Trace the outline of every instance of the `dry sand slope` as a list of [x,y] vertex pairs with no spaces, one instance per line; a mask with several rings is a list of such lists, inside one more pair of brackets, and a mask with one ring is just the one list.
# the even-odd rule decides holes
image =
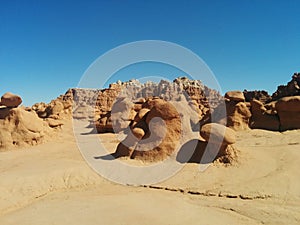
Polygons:
[[[71,124],[65,125],[60,137],[45,144],[20,150],[9,151],[0,153],[0,224],[26,224],[30,225],[51,224],[218,224],[300,224],[300,183],[299,176],[300,142],[299,137],[300,131],[288,131],[283,133],[255,130],[239,132],[236,146],[239,150],[237,163],[227,167],[216,162],[203,172],[198,171],[199,164],[189,163],[177,174],[168,180],[156,185],[143,187],[133,187],[114,184],[97,175],[83,160],[73,137]],[[113,134],[103,134],[106,144],[114,151],[117,144],[113,139]]]

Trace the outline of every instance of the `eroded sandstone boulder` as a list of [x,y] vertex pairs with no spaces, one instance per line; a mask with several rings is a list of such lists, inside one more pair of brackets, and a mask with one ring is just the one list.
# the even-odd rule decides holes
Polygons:
[[232,146],[236,141],[236,134],[234,130],[223,125],[215,123],[209,123],[202,126],[200,132],[200,136],[208,143],[206,147],[206,151],[210,152],[208,154],[204,154],[203,157],[208,157],[208,159],[202,159],[205,161],[212,161],[216,159],[224,163],[232,163],[236,158],[236,149]]
[[283,131],[293,129],[299,129],[300,127],[300,96],[293,96],[289,97],[284,97],[280,99],[277,101],[275,106],[278,113],[279,118],[280,122],[280,130]]
[[115,154],[117,156],[130,156],[131,158],[138,159],[145,161],[157,161],[164,160],[174,152],[178,147],[181,136],[181,123],[180,116],[175,107],[171,103],[161,99],[149,99],[145,104],[148,110],[144,110],[144,111],[137,120],[137,123],[131,127],[131,131],[125,139],[125,140],[120,143]]
[[14,108],[9,110],[7,114],[4,118],[0,119],[0,149],[7,149],[18,146],[19,147],[30,145],[34,145],[42,143],[49,137],[53,134],[52,130],[46,122],[39,118],[35,112],[31,111],[27,111],[22,108]]
[[216,122],[231,128],[237,131],[240,130],[245,130],[249,129],[249,122],[251,115],[250,107],[249,103],[245,102],[245,99],[243,93],[239,91],[232,91],[226,93],[224,99],[225,97],[225,101],[221,102],[218,106],[213,112],[211,116],[207,120],[208,124],[210,122]]
[[244,102],[245,100],[245,98],[243,92],[239,91],[229,91],[225,93],[225,99],[226,99],[230,101],[240,102]]
[[264,129],[274,131],[279,131],[280,127],[280,123],[279,118],[276,112],[272,109],[271,108],[271,104],[269,110],[267,109],[263,103],[255,99],[254,98],[251,102],[251,109],[252,115],[250,123],[250,127],[253,129]]
[[0,106],[2,105],[3,106],[14,108],[14,107],[18,107],[22,102],[22,101],[21,97],[15,94],[8,92],[6,93],[1,97]]

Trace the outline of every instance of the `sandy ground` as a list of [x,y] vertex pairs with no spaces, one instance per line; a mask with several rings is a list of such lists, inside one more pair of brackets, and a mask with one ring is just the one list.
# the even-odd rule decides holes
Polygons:
[[[41,145],[24,149],[12,150],[0,153],[0,224],[22,224],[35,225],[45,224],[175,224],[300,224],[300,181],[299,177],[300,165],[300,131],[289,131],[282,133],[257,130],[239,132],[236,146],[238,150],[238,162],[231,166],[226,166],[216,163],[212,164],[203,172],[199,172],[199,163],[187,163],[183,169],[174,176],[167,180],[158,184],[141,187],[125,186],[113,183],[101,177],[89,167],[82,157],[74,139],[71,125],[65,125],[62,133],[55,140]],[[117,146],[112,134],[103,134],[100,139],[105,140],[105,145],[112,150]]]

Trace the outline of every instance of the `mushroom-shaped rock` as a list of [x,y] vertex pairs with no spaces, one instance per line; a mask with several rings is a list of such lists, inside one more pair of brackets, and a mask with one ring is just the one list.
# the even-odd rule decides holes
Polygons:
[[149,105],[151,105],[151,109],[146,115],[146,123],[148,127],[147,132],[141,141],[139,141],[136,147],[131,156],[131,158],[135,158],[140,159],[146,161],[157,161],[166,159],[169,156],[176,150],[176,147],[179,147],[179,143],[181,135],[181,121],[180,116],[175,107],[171,103],[161,99],[153,99],[155,100],[150,100]]
[[246,101],[245,100],[245,98],[243,92],[239,91],[229,91],[225,93],[225,98],[231,101],[242,102]]
[[208,142],[206,149],[210,152],[210,154],[206,154],[207,159],[204,160],[212,161],[216,159],[217,158],[222,162],[227,163],[231,163],[234,159],[236,157],[234,157],[236,153],[234,147],[230,144],[234,144],[236,142],[236,138],[235,131],[230,128],[224,126],[220,124],[214,123],[210,123],[202,126],[200,132],[201,137],[207,142]]
[[133,126],[131,126],[131,132],[129,132],[126,138],[119,144],[115,153],[116,156],[129,156],[132,158],[139,159],[145,161],[155,161],[164,160],[174,152],[179,145],[181,134],[181,121],[180,116],[175,107],[171,103],[161,99],[148,99],[144,106],[149,106],[137,114],[136,117],[137,123]]
[[13,94],[9,92],[8,92],[4,94],[1,98],[0,106],[1,105],[8,107],[15,108],[13,107],[18,107],[22,102],[22,100],[20,96]]
[[215,123],[209,123],[202,126],[200,132],[201,137],[207,141],[208,142],[209,141],[216,144],[220,143],[228,145],[233,144],[236,142],[236,135],[234,130],[223,125]]
[[249,129],[249,120],[251,116],[251,113],[246,103],[244,102],[238,102],[236,105],[234,101],[231,102],[227,102],[226,104],[227,120],[227,126],[235,130],[245,130]]

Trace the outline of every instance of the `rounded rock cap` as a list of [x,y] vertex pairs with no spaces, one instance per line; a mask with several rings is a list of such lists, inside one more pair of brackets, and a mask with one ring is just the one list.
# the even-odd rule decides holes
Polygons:
[[200,132],[201,137],[207,141],[207,142],[210,141],[213,143],[220,143],[230,145],[230,144],[234,144],[236,141],[236,135],[234,130],[223,125],[215,123],[209,123],[202,126]]

